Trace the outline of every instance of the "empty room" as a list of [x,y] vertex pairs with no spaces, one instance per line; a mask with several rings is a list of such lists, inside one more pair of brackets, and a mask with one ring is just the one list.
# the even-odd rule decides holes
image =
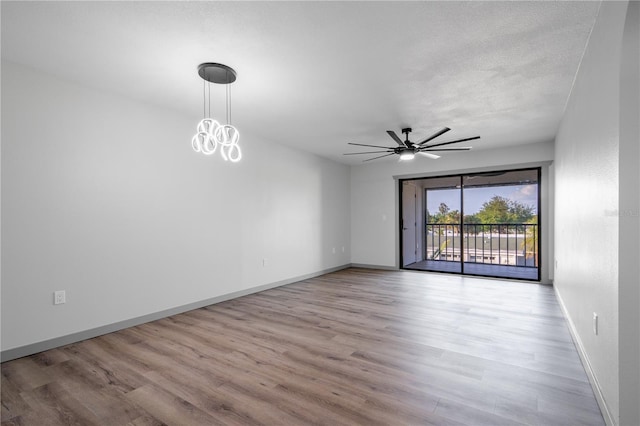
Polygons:
[[503,1],[286,2],[146,1],[1,1],[1,228],[0,379],[1,425],[592,425],[639,426],[640,414],[640,1],[509,2]]

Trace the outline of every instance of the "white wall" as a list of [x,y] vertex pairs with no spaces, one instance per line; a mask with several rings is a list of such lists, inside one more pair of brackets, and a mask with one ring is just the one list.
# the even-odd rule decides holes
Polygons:
[[[398,267],[398,193],[398,184],[394,177],[404,178],[441,175],[474,171],[516,168],[526,164],[540,164],[550,162],[553,158],[553,142],[523,145],[495,150],[482,150],[444,155],[438,160],[418,158],[411,162],[386,161],[351,167],[351,210],[352,224],[351,228],[352,260],[353,264],[373,265],[385,267]],[[552,246],[551,242],[553,227],[549,207],[549,195],[552,188],[549,178],[548,167],[544,166],[542,174],[541,193],[542,197],[541,222],[543,227],[541,270],[542,282],[548,282],[553,277],[549,268],[552,258]]]
[[640,1],[629,2],[623,35],[620,87],[620,173],[619,198],[620,202],[619,277],[618,299],[619,303],[619,321],[620,409],[620,424],[640,425],[640,165]]
[[[638,374],[638,268],[640,235],[638,231],[638,118],[638,62],[637,20],[632,36],[636,51],[622,51],[623,30],[625,26],[626,2],[603,2],[579,69],[556,141],[555,164],[556,186],[556,257],[558,264],[555,276],[555,285],[591,375],[608,421],[624,425],[639,424],[638,407],[640,400],[637,388]],[[622,119],[629,111],[622,92],[636,111],[625,118],[635,130],[623,137]],[[621,81],[621,59],[631,53],[632,74]],[[593,312],[598,314],[598,335],[593,331]],[[626,365],[618,360],[629,360]]]
[[[2,62],[2,347],[3,351],[263,285],[349,264],[350,206],[349,167],[259,139],[259,135],[242,134],[243,160],[237,164],[225,163],[219,156],[207,157],[194,153],[189,144],[199,117],[184,117],[177,112],[135,102],[93,89],[77,86],[14,64]],[[65,289],[68,303],[57,306],[52,305],[53,291]]]

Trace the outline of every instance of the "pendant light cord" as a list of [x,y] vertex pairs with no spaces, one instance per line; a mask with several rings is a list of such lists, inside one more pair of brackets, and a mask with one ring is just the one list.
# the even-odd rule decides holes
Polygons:
[[[203,78],[203,118],[211,118],[211,83]],[[231,125],[231,83],[226,83],[226,118],[227,124]],[[229,79],[227,70],[227,72],[227,82]]]
[[227,124],[231,124],[230,115],[231,115],[230,110],[230,83],[226,84],[226,100],[227,120]]
[[226,100],[227,120],[227,124],[231,125],[231,109],[230,105],[231,91],[231,84],[229,81],[229,73],[227,70],[227,74],[226,95]]

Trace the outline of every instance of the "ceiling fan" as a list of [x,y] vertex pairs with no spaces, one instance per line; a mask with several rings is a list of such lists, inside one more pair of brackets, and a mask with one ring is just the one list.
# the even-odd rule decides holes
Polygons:
[[347,153],[343,155],[354,155],[384,153],[386,154],[363,160],[363,162],[369,161],[393,155],[399,155],[399,159],[403,161],[410,160],[414,158],[416,154],[422,155],[434,159],[440,158],[440,156],[432,153],[434,152],[451,151],[467,151],[473,147],[464,147],[442,148],[441,147],[457,143],[478,139],[481,136],[466,138],[445,142],[428,145],[429,142],[452,129],[446,127],[420,142],[416,143],[409,141],[409,134],[413,130],[410,128],[403,128],[401,133],[405,134],[405,141],[402,141],[394,131],[388,130],[387,133],[398,145],[397,147],[388,147],[373,145],[352,143],[347,144],[352,145],[385,149],[378,151],[374,151]]

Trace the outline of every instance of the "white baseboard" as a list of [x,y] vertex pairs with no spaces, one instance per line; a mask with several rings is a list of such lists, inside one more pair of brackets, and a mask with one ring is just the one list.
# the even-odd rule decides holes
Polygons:
[[394,266],[385,266],[381,265],[365,264],[353,263],[349,266],[356,268],[370,269],[387,270],[398,270],[400,269]]
[[588,357],[576,328],[570,316],[562,298],[558,292],[556,287],[554,285],[554,292],[561,308],[564,316],[569,326],[570,333],[584,368],[605,421],[608,426],[617,426],[617,422],[607,404],[596,376],[592,368]]

